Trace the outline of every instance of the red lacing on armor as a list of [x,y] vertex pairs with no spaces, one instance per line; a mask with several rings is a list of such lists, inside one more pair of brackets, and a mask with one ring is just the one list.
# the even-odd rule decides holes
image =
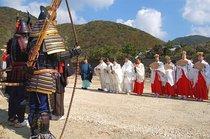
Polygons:
[[21,52],[26,52],[27,47],[27,43],[24,41],[26,40],[23,36],[19,36],[21,37],[18,37],[18,42]]
[[59,62],[58,65],[59,66],[55,69],[59,70],[57,71],[62,74],[63,72],[64,74],[64,69],[65,65],[64,62]]
[[6,62],[8,57],[8,55],[5,51],[2,55],[2,61]]

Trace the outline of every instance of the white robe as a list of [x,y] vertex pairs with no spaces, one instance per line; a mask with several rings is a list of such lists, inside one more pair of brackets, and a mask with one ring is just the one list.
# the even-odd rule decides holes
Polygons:
[[6,61],[2,61],[2,68],[3,70],[6,69],[7,66]]
[[205,73],[207,81],[208,87],[210,87],[210,64],[206,69]]
[[107,67],[104,69],[105,73],[105,78],[104,76],[106,85],[106,90],[105,91],[113,92],[113,80],[111,72],[113,65],[111,62],[108,66],[107,64]]
[[162,81],[162,85],[165,85],[166,82],[165,77],[165,73],[164,64],[161,62],[159,61],[157,62],[159,65],[158,69],[154,69],[150,68],[151,70],[151,83],[153,84],[155,79],[155,75],[156,71],[157,71],[161,81]]
[[114,66],[112,68],[113,72],[112,74],[113,80],[113,91],[116,92],[122,92],[122,88],[123,74],[122,69],[120,64],[116,63],[112,65]]
[[[3,70],[6,69],[7,66],[6,61],[2,61],[2,68]],[[5,78],[7,77],[7,73],[5,72],[3,72],[2,77]]]
[[168,83],[172,86],[174,86],[175,82],[175,71],[176,69],[174,64],[172,63],[170,63],[170,67],[171,66],[174,68],[165,70],[165,79],[166,83]]
[[[206,82],[207,87],[209,87],[210,85],[210,66],[207,62],[203,60],[201,63],[205,65],[205,67],[201,72],[201,73],[203,76]],[[195,86],[198,80],[199,70],[194,68],[193,69],[193,86]]]
[[177,83],[180,78],[181,78],[182,74],[182,69],[184,72],[184,73],[189,80],[192,81],[193,79],[193,75],[194,77],[193,72],[193,64],[190,60],[186,60],[188,61],[188,64],[184,66],[181,66],[177,65],[176,68],[176,81]]
[[99,76],[100,83],[101,85],[101,89],[105,90],[106,88],[105,78],[103,77],[105,77],[105,73],[104,70],[107,66],[105,62],[100,63],[98,66],[97,65],[94,69],[95,73],[98,77]]
[[145,78],[145,68],[143,64],[141,63],[139,64],[137,64],[139,65],[135,67],[135,77],[136,81],[140,83],[144,82]]
[[126,62],[125,62],[122,68],[123,74],[123,91],[127,93],[130,93],[133,89],[134,72],[134,70],[133,63],[130,61]]

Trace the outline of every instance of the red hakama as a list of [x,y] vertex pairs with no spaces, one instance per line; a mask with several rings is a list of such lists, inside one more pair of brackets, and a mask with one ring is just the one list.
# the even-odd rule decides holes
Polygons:
[[182,75],[181,77],[176,84],[176,91],[177,95],[186,96],[186,97],[190,97],[192,98],[194,94],[193,95],[193,90],[192,83],[186,76],[184,73],[183,69],[182,71]]
[[161,95],[163,94],[163,90],[162,81],[161,81],[158,73],[156,70],[155,75],[154,83],[152,84],[151,85],[152,92],[156,94]]
[[135,81],[134,86],[134,90],[132,91],[138,95],[142,95],[143,94],[144,86],[144,82],[140,82],[142,83]]
[[194,87],[195,91],[195,97],[198,99],[204,100],[208,100],[208,86],[207,88],[206,82],[202,74],[200,73],[202,72],[199,72],[198,77],[197,83],[195,85],[195,89]]
[[172,86],[168,83],[167,82],[164,88],[164,94],[168,95],[169,96],[175,96],[175,93],[174,86]]

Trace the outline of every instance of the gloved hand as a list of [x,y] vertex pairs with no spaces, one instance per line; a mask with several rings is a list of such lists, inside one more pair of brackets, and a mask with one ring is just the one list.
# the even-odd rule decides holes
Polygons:
[[62,61],[68,59],[70,59],[76,56],[78,56],[82,53],[82,49],[81,51],[80,46],[76,46],[78,47],[72,49],[68,51],[63,52],[57,55],[58,59],[57,57],[58,61]]
[[81,46],[78,46],[69,51],[72,56],[72,57],[79,56],[82,52],[81,48],[79,47]]

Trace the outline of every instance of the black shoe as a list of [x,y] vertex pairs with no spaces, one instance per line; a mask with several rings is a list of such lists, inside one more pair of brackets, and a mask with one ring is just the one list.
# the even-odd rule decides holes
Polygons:
[[98,91],[105,91],[102,89],[98,88]]

